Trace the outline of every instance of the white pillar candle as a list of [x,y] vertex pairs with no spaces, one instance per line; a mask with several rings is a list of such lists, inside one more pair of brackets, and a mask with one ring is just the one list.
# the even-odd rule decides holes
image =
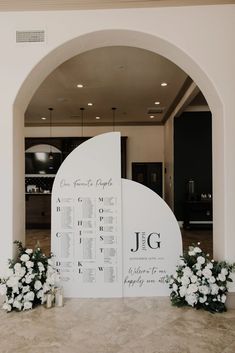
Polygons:
[[55,297],[55,305],[59,307],[62,307],[64,303],[63,302],[63,292],[61,288],[59,288],[56,290]]
[[61,307],[63,306],[63,295],[61,293],[57,293],[59,294],[56,294],[56,298],[55,303],[56,306]]
[[46,295],[46,308],[51,308],[52,306],[52,293],[51,295],[50,293]]

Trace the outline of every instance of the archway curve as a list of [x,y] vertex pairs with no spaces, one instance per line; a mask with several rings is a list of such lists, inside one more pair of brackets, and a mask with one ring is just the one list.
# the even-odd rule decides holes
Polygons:
[[[173,43],[164,39],[148,33],[119,29],[112,29],[92,32],[81,35],[59,45],[52,50],[42,59],[38,62],[28,75],[22,84],[15,99],[13,109],[13,124],[17,125],[16,120],[21,115],[22,119],[21,124],[23,124],[23,115],[34,93],[47,76],[56,68],[61,64],[74,56],[93,49],[110,46],[128,46],[148,50],[154,53],[162,55],[177,65],[191,77],[203,93],[209,105],[213,118],[212,130],[213,136],[213,170],[214,220],[214,253],[219,255],[223,254],[224,245],[221,240],[220,234],[222,234],[224,229],[224,217],[223,210],[224,198],[222,185],[224,184],[223,161],[224,146],[223,141],[223,105],[218,93],[212,81],[196,61],[180,48]],[[219,147],[214,141],[220,141]],[[220,201],[220,207],[216,206]]]
[[181,49],[174,44],[159,37],[146,33],[129,30],[105,30],[88,33],[74,38],[66,42],[62,43],[51,51],[40,61],[39,61],[28,75],[22,84],[15,99],[14,104],[26,110],[30,100],[38,87],[51,72],[61,64],[72,57],[93,49],[109,46],[129,46],[147,50],[165,57],[177,65],[191,77],[200,88],[206,98],[211,110],[216,107],[218,109],[221,102],[220,98],[213,84],[207,75],[197,63]]

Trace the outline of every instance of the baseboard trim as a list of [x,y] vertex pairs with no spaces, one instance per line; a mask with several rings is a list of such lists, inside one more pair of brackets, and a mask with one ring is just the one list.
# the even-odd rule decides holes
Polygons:
[[235,309],[235,292],[228,292],[226,301],[226,305],[227,309]]

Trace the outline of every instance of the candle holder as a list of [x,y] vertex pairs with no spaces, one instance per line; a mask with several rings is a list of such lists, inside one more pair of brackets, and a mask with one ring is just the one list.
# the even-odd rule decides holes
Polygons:
[[63,288],[59,287],[60,288],[56,288],[55,291],[55,306],[58,307],[63,307],[64,305],[64,301]]
[[54,294],[51,292],[49,292],[45,294],[45,307],[48,309],[53,307],[54,303]]

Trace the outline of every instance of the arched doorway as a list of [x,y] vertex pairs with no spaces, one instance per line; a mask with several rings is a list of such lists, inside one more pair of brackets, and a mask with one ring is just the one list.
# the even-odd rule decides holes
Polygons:
[[[99,31],[80,36],[62,44],[43,58],[34,68],[23,83],[14,103],[14,121],[15,125],[23,126],[23,117],[27,106],[34,92],[51,71],[66,60],[78,54],[88,50],[106,46],[122,45],[123,46],[133,46],[151,51],[164,56],[175,63],[191,76],[200,88],[207,100],[213,115],[213,141],[218,140],[222,141],[223,132],[222,115],[222,106],[216,91],[208,77],[196,63],[180,49],[168,42],[157,37],[144,33],[122,30],[108,30],[106,31]],[[213,186],[215,223],[214,224],[214,254],[220,256],[223,254],[223,245],[219,235],[220,235],[223,228],[224,211],[222,190],[219,186],[223,183],[223,170],[222,166],[223,150],[223,145],[217,146],[214,141],[213,146]],[[17,161],[15,167],[16,171],[14,184],[18,184],[23,177],[23,156],[22,149],[15,148],[14,154]],[[22,188],[16,188],[15,199],[14,206],[18,205],[23,198],[24,193]],[[16,133],[15,146],[23,145],[23,135],[19,133],[20,129],[15,129]],[[24,229],[23,220],[25,215],[21,214],[21,217],[17,216],[13,221],[21,225],[18,229]],[[221,203],[216,203],[219,198]],[[19,207],[15,215],[19,212]],[[15,238],[20,238],[15,235]]]

